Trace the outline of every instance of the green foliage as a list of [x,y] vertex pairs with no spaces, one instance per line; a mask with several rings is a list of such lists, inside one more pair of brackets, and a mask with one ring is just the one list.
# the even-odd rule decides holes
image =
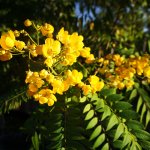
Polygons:
[[27,102],[29,100],[29,96],[27,94],[27,87],[21,87],[23,88],[16,89],[13,91],[14,90],[10,91],[9,92],[9,96],[8,94],[6,95],[1,96],[0,99],[0,111],[1,115],[3,113],[7,113],[11,110],[14,110],[19,109],[19,108],[22,104],[23,103]]

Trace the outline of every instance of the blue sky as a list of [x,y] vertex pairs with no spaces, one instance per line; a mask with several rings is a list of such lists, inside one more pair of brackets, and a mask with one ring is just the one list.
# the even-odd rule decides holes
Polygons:
[[[80,18],[83,16],[83,26],[87,21],[92,20],[96,19],[95,18],[91,10],[90,10],[88,14],[88,12],[85,8],[84,11],[83,15],[82,12],[80,10],[80,4],[76,2],[75,5],[75,11],[76,17],[77,15],[79,19]],[[96,10],[96,14],[98,14],[100,12],[100,8],[98,7],[97,6],[95,12]],[[85,18],[85,16],[86,16],[86,17]]]

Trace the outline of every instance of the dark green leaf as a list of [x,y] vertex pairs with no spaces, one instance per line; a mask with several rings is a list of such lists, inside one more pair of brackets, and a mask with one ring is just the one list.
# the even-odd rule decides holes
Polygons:
[[140,139],[143,140],[149,140],[150,142],[150,133],[146,132],[148,131],[140,130],[135,130],[133,131],[136,136]]
[[126,123],[129,128],[135,130],[140,129],[144,129],[144,125],[139,122],[140,121],[134,120],[128,120]]
[[118,140],[114,141],[113,144],[114,148],[119,149],[121,149],[122,145],[122,142],[124,141]]
[[150,142],[148,141],[143,140],[139,141],[139,142],[143,149],[148,150],[150,150]]
[[111,88],[109,89],[102,89],[100,93],[101,94],[104,96],[108,96],[116,93],[116,89],[115,88]]
[[113,103],[113,108],[117,110],[123,110],[130,109],[132,106],[130,103],[122,101],[118,101],[120,102]]
[[51,141],[58,141],[62,139],[63,137],[64,136],[60,133],[61,134],[53,134],[51,138]]
[[33,137],[32,135],[32,143],[35,150],[39,150],[39,138],[37,133],[36,131]]
[[56,142],[58,143],[53,142],[53,143],[46,146],[47,149],[53,150],[60,149],[62,146],[62,142],[60,141]]
[[131,110],[125,110],[121,112],[120,111],[120,116],[126,119],[137,119],[139,116],[135,111]]
[[70,139],[70,140],[74,140],[78,141],[79,139],[79,141],[85,139],[85,137],[81,135],[75,135],[77,136],[73,135],[72,135]]
[[107,96],[106,100],[110,102],[118,101],[123,99],[124,97],[120,94],[114,94]]
[[146,103],[147,107],[150,108],[150,104],[149,97],[148,93],[143,89],[141,88],[139,88],[137,89],[142,98]]

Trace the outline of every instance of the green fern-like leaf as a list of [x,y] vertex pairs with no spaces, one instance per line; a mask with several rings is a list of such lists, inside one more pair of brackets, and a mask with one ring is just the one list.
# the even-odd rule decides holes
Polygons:
[[31,98],[28,96],[26,91],[27,91],[26,85],[25,87],[21,87],[18,89],[12,90],[8,92],[7,91],[7,95],[2,95],[0,98],[0,112],[3,113],[9,112],[11,110],[19,108],[23,102],[27,102],[28,98],[29,99]]

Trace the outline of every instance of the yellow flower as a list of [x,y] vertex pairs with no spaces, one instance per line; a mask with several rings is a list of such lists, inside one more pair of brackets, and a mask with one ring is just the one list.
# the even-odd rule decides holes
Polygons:
[[35,95],[33,96],[37,102],[38,100],[40,104],[45,104],[46,103],[49,105],[47,106],[52,106],[53,105],[55,101],[57,101],[56,97],[54,96],[52,91],[49,89],[44,89],[40,90],[37,94],[33,94]]
[[84,47],[84,48],[80,50],[80,56],[84,57],[85,58],[91,57],[90,56],[90,50],[92,50],[88,47]]
[[52,106],[54,103],[55,102],[58,100],[56,99],[55,95],[51,94],[48,99],[48,106]]
[[6,33],[2,34],[0,41],[0,44],[3,49],[8,50],[14,47],[15,43],[15,36],[13,32],[14,31],[9,30],[11,31],[9,31]]
[[123,82],[119,82],[117,86],[118,89],[122,90],[125,86],[125,84]]
[[77,70],[74,69],[73,71],[68,70],[65,74],[66,76],[66,81],[69,85],[74,86],[77,84],[81,83],[82,77],[83,79],[83,74],[82,73],[77,71]]
[[144,72],[143,73],[145,77],[150,78],[150,66],[144,68]]
[[56,37],[57,37],[57,38],[60,42],[64,44],[68,44],[70,39],[70,34],[69,36],[68,31],[64,31],[64,28],[61,28]]
[[85,61],[88,65],[89,64],[93,63],[93,62],[95,59],[93,54],[90,54],[89,57],[87,57]]
[[41,26],[41,32],[43,36],[52,37],[52,33],[54,32],[54,27],[51,25],[47,23],[45,23],[44,26]]
[[90,85],[88,85],[84,84],[82,87],[83,93],[84,95],[88,95],[91,91],[92,89]]
[[71,85],[69,85],[67,80],[65,80],[61,83],[63,83],[64,91],[64,92],[68,90],[70,86]]
[[51,84],[53,88],[52,92],[53,91],[55,93],[61,94],[62,95],[64,91],[64,85],[61,79],[54,79],[52,83]]
[[36,47],[35,45],[35,50],[37,55],[42,55],[43,54],[42,49],[43,49],[43,45],[37,45]]
[[0,56],[0,61],[7,61],[11,59],[12,58],[12,54],[8,51],[5,51],[5,53],[1,55]]
[[124,57],[122,57],[118,54],[115,54],[115,56],[114,54],[112,58],[114,62],[115,60],[115,65],[118,66],[122,65],[122,64],[124,61]]
[[93,75],[88,78],[90,79],[88,79],[91,85],[92,86],[93,86],[99,82],[99,77],[95,76],[97,75]]
[[24,22],[24,24],[27,28],[28,27],[32,25],[32,22],[28,19],[27,18]]
[[17,30],[15,30],[14,33],[15,37],[19,37],[20,36],[20,32]]
[[129,80],[128,82],[127,80],[125,84],[126,88],[132,88],[134,84],[135,84],[133,80]]
[[43,87],[41,86],[44,85],[45,82],[40,78],[36,78],[34,82],[35,82],[35,85],[39,88]]
[[41,79],[46,79],[48,75],[48,71],[44,69],[42,69],[39,73]]
[[94,75],[93,75],[89,77],[89,81],[91,85],[92,91],[94,94],[96,91],[100,91],[104,86],[104,82],[103,81],[99,81],[99,77],[98,77]]
[[33,92],[34,93],[38,91],[38,88],[35,84],[31,83],[29,85],[29,91]]
[[15,45],[17,49],[21,50],[25,47],[25,43],[22,41],[15,41]]
[[42,48],[42,52],[44,57],[46,57],[46,58],[55,56],[59,54],[61,50],[61,46],[60,42],[51,38],[47,38],[45,41],[45,43]]
[[72,63],[75,63],[77,58],[76,55],[70,53],[66,53],[66,55],[64,57],[63,61],[61,63],[65,66],[70,65],[70,66],[74,64]]
[[83,77],[83,74],[82,73],[77,71],[78,70],[73,69],[75,70],[72,70],[72,71],[73,84],[75,85],[80,83]]
[[52,66],[54,62],[52,58],[53,57],[51,57],[47,58],[44,62],[44,65],[45,63],[48,67],[52,67]]
[[46,77],[46,81],[51,84],[52,83],[54,82],[54,75],[50,73],[50,75],[49,73]]
[[40,97],[39,98],[39,102],[40,104],[44,104],[48,102],[48,98],[42,96]]
[[76,33],[73,33],[70,37],[69,46],[73,48],[74,50],[78,51],[82,49],[84,45],[83,40],[83,36],[79,35],[77,34],[79,33],[74,32]]

